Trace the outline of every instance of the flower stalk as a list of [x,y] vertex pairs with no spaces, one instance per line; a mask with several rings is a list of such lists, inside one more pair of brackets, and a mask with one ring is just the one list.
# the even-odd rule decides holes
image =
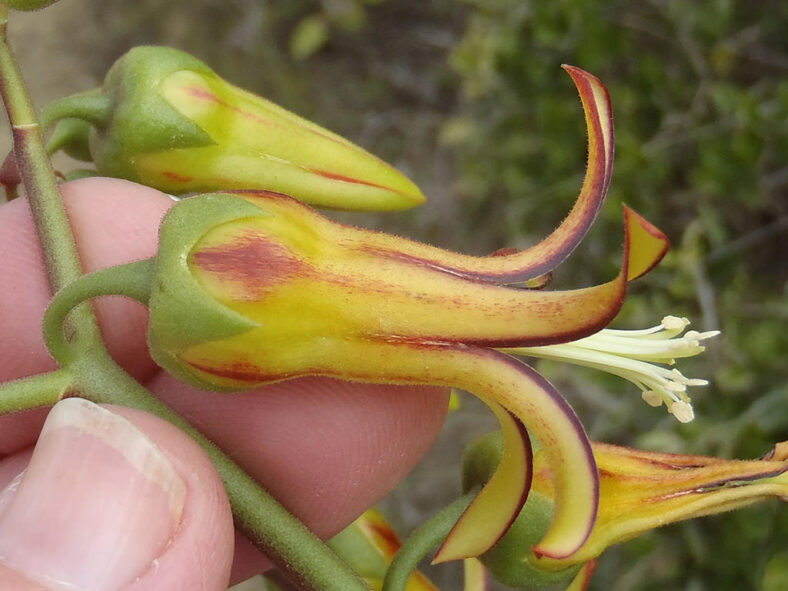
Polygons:
[[42,112],[44,127],[56,122],[55,133],[60,132],[65,122],[77,120],[87,126],[71,137],[70,148],[87,153],[101,175],[125,178],[173,194],[236,189],[259,189],[283,192],[305,202],[332,208],[362,210],[397,210],[420,205],[425,199],[419,189],[399,171],[351,142],[266,100],[226,82],[197,58],[172,48],[143,46],[131,49],[113,65],[100,88],[65,97],[48,105]]
[[36,408],[52,406],[76,388],[76,383],[72,375],[66,371],[61,369],[55,371],[10,381],[0,385],[0,415],[8,414]]

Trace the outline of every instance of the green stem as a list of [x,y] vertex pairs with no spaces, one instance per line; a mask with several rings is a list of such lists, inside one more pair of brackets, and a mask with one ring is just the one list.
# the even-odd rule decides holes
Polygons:
[[110,99],[103,93],[101,87],[59,99],[51,103],[42,109],[40,114],[41,124],[44,129],[48,128],[51,123],[61,119],[74,118],[86,121],[97,126],[104,126],[109,118],[111,111]]
[[384,581],[382,591],[405,591],[407,584],[412,572],[417,569],[419,562],[435,547],[446,538],[462,514],[476,495],[479,490],[473,489],[442,509],[435,515],[426,521],[409,536],[398,552],[387,571]]
[[[19,70],[7,42],[6,29],[7,21],[3,18],[0,22],[0,89],[12,130],[17,164],[37,228],[52,289],[56,291],[82,274],[82,269],[66,214],[59,193],[53,172],[43,144],[38,124]],[[86,324],[88,320],[80,320]]]
[[76,389],[75,381],[70,372],[61,369],[44,374],[40,374],[3,383],[0,387],[0,415],[54,405],[68,393]]
[[[70,313],[84,307],[88,307],[87,300],[104,295],[123,295],[146,305],[149,298],[153,274],[154,258],[111,267],[82,276],[76,281],[61,289],[52,300],[44,315],[43,324],[44,339],[52,355],[65,367],[70,366],[76,358],[94,353],[94,350],[86,351],[84,347],[78,349],[71,344],[63,328]],[[103,343],[100,349],[104,350]]]

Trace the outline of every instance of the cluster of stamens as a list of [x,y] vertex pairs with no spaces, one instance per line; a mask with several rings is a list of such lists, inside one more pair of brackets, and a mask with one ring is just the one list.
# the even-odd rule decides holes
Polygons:
[[690,323],[688,319],[667,315],[658,326],[640,330],[626,330],[604,329],[590,336],[564,344],[508,349],[510,353],[534,357],[557,360],[602,370],[628,380],[636,385],[641,390],[643,400],[656,408],[664,403],[671,414],[678,420],[685,423],[695,418],[690,398],[687,394],[688,387],[708,385],[708,380],[685,377],[678,369],[672,367],[676,359],[695,356],[706,350],[700,342],[718,335],[720,331],[684,331]]

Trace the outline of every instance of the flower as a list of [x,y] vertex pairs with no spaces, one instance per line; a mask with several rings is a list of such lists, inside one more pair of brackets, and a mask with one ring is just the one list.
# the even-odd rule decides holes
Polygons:
[[[756,460],[726,460],[703,456],[659,453],[594,442],[593,451],[600,474],[600,499],[597,519],[587,540],[572,555],[559,559],[540,557],[528,550],[533,539],[539,537],[549,521],[554,495],[554,481],[547,454],[540,450],[535,453],[532,494],[512,528],[482,560],[503,583],[515,586],[539,586],[575,577],[573,589],[585,589],[596,559],[607,547],[633,538],[651,529],[674,522],[727,511],[773,497],[788,501],[788,442],[779,443],[764,458]],[[470,447],[465,459],[465,486],[485,480],[500,459],[502,446],[500,433],[483,438]],[[580,564],[584,566],[576,576],[575,571]]]
[[262,190],[197,196],[177,203],[163,221],[150,298],[149,342],[154,359],[164,368],[196,386],[217,390],[237,390],[303,375],[326,375],[354,381],[442,385],[469,390],[488,404],[502,424],[507,449],[497,471],[464,514],[438,554],[438,561],[482,555],[508,528],[527,498],[532,478],[530,441],[526,429],[539,440],[553,473],[555,511],[549,529],[533,551],[556,560],[573,555],[587,541],[597,516],[599,477],[591,445],[577,416],[553,386],[527,365],[496,348],[555,345],[583,338],[598,332],[613,319],[622,305],[628,282],[646,273],[663,257],[669,243],[663,234],[631,209],[624,208],[625,241],[621,270],[615,278],[596,287],[552,292],[521,288],[550,271],[574,249],[596,217],[610,182],[613,152],[612,116],[607,91],[597,78],[575,67],[564,66],[577,86],[584,107],[589,140],[589,164],[579,197],[564,222],[542,242],[528,249],[483,258],[461,255],[394,236],[337,224],[287,196]]
[[[399,171],[349,141],[258,96],[229,84],[198,59],[170,47],[136,47],[117,60],[106,76],[103,87],[57,100],[42,111],[42,126],[57,122],[53,135],[64,136],[64,128],[73,127],[75,120],[90,123],[89,151],[99,174],[129,179],[174,194],[242,188],[280,191],[311,204],[341,209],[380,210],[402,209],[422,204],[424,197],[418,188]],[[84,152],[84,139],[70,131],[65,148]],[[49,142],[52,150],[59,148],[58,142]]]

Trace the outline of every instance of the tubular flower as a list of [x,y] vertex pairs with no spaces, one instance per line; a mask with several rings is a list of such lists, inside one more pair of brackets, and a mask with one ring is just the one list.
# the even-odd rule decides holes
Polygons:
[[[387,569],[400,548],[401,543],[397,535],[381,513],[373,508],[363,514],[344,530],[326,543],[361,576],[366,580],[373,590],[380,591]],[[419,571],[414,571],[408,581],[404,591],[438,591],[437,587]]]
[[[281,191],[310,204],[335,208],[365,210],[395,210],[417,206],[425,200],[419,189],[397,170],[347,140],[260,97],[227,83],[205,64],[186,53],[167,47],[134,47],[111,67],[102,87],[55,101],[41,112],[44,126],[57,122],[53,135],[70,137],[63,147],[84,156],[86,146],[99,174],[129,179],[174,194],[242,188]],[[92,128],[90,133],[73,134],[74,121],[88,122]],[[58,149],[63,140],[48,142],[51,150]]]
[[154,358],[164,368],[196,386],[217,390],[236,390],[302,375],[323,375],[358,381],[451,386],[471,391],[487,403],[500,420],[506,437],[506,452],[498,470],[464,514],[438,554],[437,561],[476,556],[490,548],[507,529],[525,501],[531,482],[531,448],[526,430],[539,439],[553,471],[556,510],[550,527],[534,552],[558,559],[574,554],[589,536],[597,514],[599,477],[589,441],[576,415],[554,387],[527,365],[495,348],[551,345],[587,337],[607,325],[620,309],[628,282],[651,270],[668,248],[665,236],[632,210],[624,208],[625,239],[622,266],[617,277],[599,286],[560,292],[535,291],[514,287],[546,274],[570,253],[590,226],[603,201],[612,172],[613,130],[608,94],[596,77],[567,65],[582,99],[589,136],[589,166],[578,200],[564,222],[545,241],[529,249],[491,257],[469,257],[389,235],[336,224],[289,197],[262,191],[204,195],[177,203],[162,224],[149,302],[151,313],[149,340]]
[[[532,495],[510,530],[482,560],[503,583],[517,586],[528,585],[540,586],[575,577],[572,589],[585,589],[596,559],[608,546],[628,540],[651,529],[674,522],[731,510],[774,497],[788,501],[788,442],[779,443],[768,455],[758,460],[724,460],[711,457],[652,452],[593,442],[593,451],[600,474],[600,499],[597,519],[587,540],[575,553],[562,559],[540,558],[528,550],[531,539],[539,536],[549,518],[554,497],[554,480],[547,455],[541,450],[535,452]],[[502,446],[499,433],[483,438],[470,448],[465,461],[465,486],[472,486],[484,480],[500,459]],[[582,570],[575,576],[575,571],[581,564]]]

